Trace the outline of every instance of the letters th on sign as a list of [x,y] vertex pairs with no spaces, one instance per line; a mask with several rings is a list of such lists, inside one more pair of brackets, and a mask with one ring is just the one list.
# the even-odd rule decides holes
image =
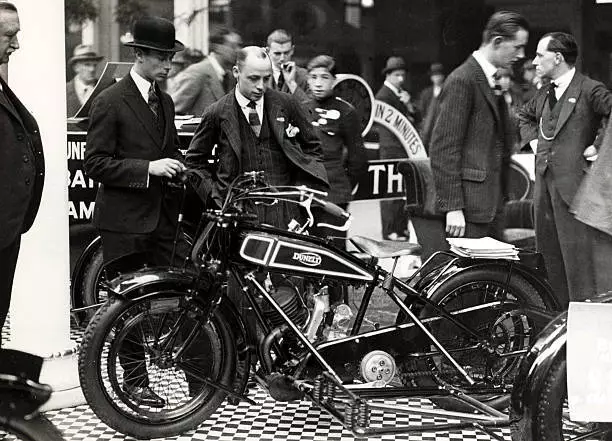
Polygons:
[[568,401],[571,419],[575,421],[612,422],[612,304],[571,302],[568,314],[567,369]]

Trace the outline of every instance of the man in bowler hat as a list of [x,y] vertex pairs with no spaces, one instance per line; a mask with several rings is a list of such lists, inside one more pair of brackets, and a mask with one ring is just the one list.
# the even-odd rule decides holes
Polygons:
[[439,97],[445,77],[443,64],[439,63],[432,63],[430,67],[429,74],[431,85],[423,90],[419,96],[419,108],[423,118],[420,125],[420,136],[426,150],[428,152],[432,129],[439,111]]
[[[1,203],[0,214],[0,331],[3,327],[9,308],[13,281],[20,245],[21,235],[30,229],[33,223],[39,207],[44,181],[44,161],[41,138],[36,120],[17,98],[3,78],[0,77],[0,199]],[[8,64],[10,55],[20,47],[17,35],[20,30],[18,11],[12,3],[1,1],[0,6],[0,64]]]
[[[90,110],[84,166],[89,177],[100,183],[96,199],[93,222],[101,234],[105,265],[121,268],[121,262],[136,255],[146,263],[157,266],[170,266],[179,208],[178,199],[164,179],[173,177],[184,170],[174,119],[174,106],[170,96],[160,90],[159,83],[167,78],[173,55],[184,48],[183,44],[175,40],[175,28],[170,21],[156,17],[145,17],[134,23],[133,41],[124,44],[133,48],[135,60],[130,73],[113,85],[101,92],[95,99]],[[142,346],[137,343],[127,344],[127,338],[119,358],[124,370],[124,390],[135,403],[154,407],[164,407],[165,401],[150,388]],[[134,359],[142,361],[134,364]]]
[[87,45],[77,45],[74,50],[73,55],[68,62],[75,74],[73,78],[66,84],[67,108],[67,117],[74,116],[81,107],[87,100],[91,94],[97,81],[96,73],[97,65],[104,57],[98,55],[92,47]]
[[[375,98],[392,106],[409,119],[412,124],[418,122],[418,113],[416,106],[412,103],[410,95],[403,87],[407,75],[405,62],[403,57],[389,57],[382,72],[385,77],[384,84],[376,94]],[[386,201],[380,202],[383,239],[398,240],[407,240],[408,218],[405,212],[403,200],[396,200]],[[407,158],[407,154],[401,143],[391,131],[383,127],[378,127],[380,159],[402,159]]]

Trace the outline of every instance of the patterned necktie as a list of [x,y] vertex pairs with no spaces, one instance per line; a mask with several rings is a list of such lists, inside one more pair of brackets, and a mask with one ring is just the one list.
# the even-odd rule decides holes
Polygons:
[[160,105],[160,101],[155,89],[155,83],[151,83],[148,93],[148,104],[155,117],[156,123],[159,123]]
[[249,109],[249,113],[248,117],[249,123],[253,131],[258,138],[261,131],[261,122],[258,115],[256,108],[256,101],[250,101],[247,106]]
[[549,83],[547,94],[548,94],[548,102],[550,110],[552,111],[555,106],[557,102],[557,100],[555,90],[557,86],[558,85],[551,81],[550,85]]

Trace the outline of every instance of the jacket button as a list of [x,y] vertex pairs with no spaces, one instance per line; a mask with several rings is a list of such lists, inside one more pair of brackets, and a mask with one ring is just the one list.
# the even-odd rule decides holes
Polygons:
[[28,163],[29,162],[29,158],[26,156],[24,156],[23,161],[24,163]]
[[24,135],[21,133],[20,132],[17,136],[17,140],[20,141],[22,141],[24,139]]
[[25,181],[26,185],[29,185],[31,181],[30,182],[30,178],[26,178]]

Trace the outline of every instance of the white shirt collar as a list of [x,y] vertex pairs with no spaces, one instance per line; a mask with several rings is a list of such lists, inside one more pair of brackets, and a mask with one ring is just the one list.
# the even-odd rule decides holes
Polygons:
[[[238,86],[235,89],[235,95],[236,99],[244,114],[248,122],[248,116],[250,109],[247,105],[252,101],[247,98],[240,92]],[[263,97],[256,102],[256,110],[258,114],[260,121],[263,121],[263,111],[264,99]]]
[[93,90],[94,85],[88,85],[83,82],[78,76],[74,76],[74,81],[75,91],[80,103],[84,104],[89,96]]
[[148,94],[151,83],[135,71],[133,66],[130,71],[130,75],[135,83],[140,93],[144,100],[148,103]]
[[226,73],[224,69],[216,58],[216,56],[214,53],[210,53],[208,57],[211,65],[213,69],[216,73],[217,74],[219,79],[223,80],[224,76]]
[[573,78],[575,74],[576,70],[575,68],[571,68],[570,70],[559,77],[553,81],[557,86],[555,89],[555,94],[557,98],[561,97],[568,87]]
[[394,85],[387,81],[384,81],[384,85],[386,86],[390,89],[397,95],[399,96],[401,91],[396,87]]
[[498,69],[494,65],[488,61],[484,55],[480,50],[477,50],[472,53],[472,55],[476,60],[481,67],[486,77],[490,87],[493,88],[497,85],[496,84],[494,77]]

